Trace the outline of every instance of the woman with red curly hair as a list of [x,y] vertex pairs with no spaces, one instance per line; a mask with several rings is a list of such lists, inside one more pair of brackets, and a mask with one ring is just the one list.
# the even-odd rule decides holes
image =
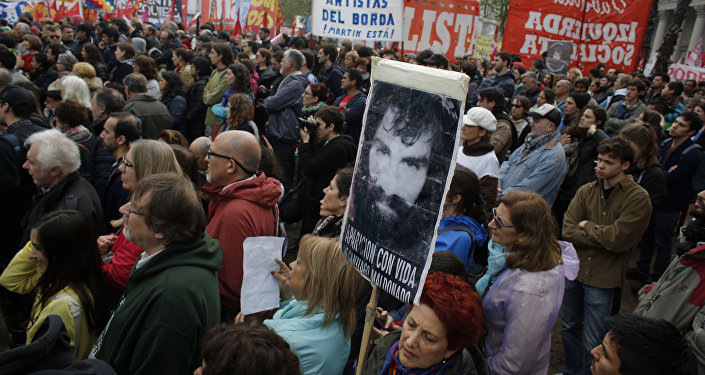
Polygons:
[[436,374],[461,375],[477,373],[477,367],[470,353],[465,348],[477,344],[483,331],[482,324],[483,314],[480,297],[470,284],[458,276],[438,272],[427,276],[419,306],[412,306],[401,330],[389,333],[375,342],[376,346],[365,364],[364,375],[421,374]]
[[566,277],[572,281],[577,275],[579,264],[575,250],[570,243],[557,241],[557,226],[549,206],[541,196],[535,192],[516,190],[506,194],[499,199],[499,206],[492,211],[492,220],[489,225],[492,239],[489,243],[488,271],[476,284],[477,291],[483,296],[484,324],[488,332],[484,344],[484,350],[491,374],[544,374],[548,371],[550,355],[551,333],[562,303]]

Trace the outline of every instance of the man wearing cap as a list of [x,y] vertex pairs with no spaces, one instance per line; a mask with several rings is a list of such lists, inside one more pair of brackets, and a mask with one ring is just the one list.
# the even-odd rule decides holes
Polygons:
[[634,159],[634,150],[629,143],[618,137],[603,140],[597,148],[596,181],[584,185],[577,191],[566,212],[563,225],[563,239],[574,244],[580,261],[578,276],[575,280],[566,280],[562,309],[562,336],[566,355],[563,366],[563,374],[586,374],[592,360],[591,350],[600,344],[607,331],[604,319],[613,313],[614,291],[623,284],[629,258],[637,246],[651,219],[651,205],[649,195],[631,176],[625,174]]
[[496,202],[499,170],[499,163],[493,148],[490,142],[490,134],[496,130],[497,122],[493,114],[487,109],[480,107],[475,107],[470,109],[463,118],[463,123],[461,136],[462,144],[457,157],[457,163],[473,171],[477,176],[480,182],[480,190],[484,200],[486,213],[490,213]]
[[440,54],[435,54],[430,57],[424,60],[424,62],[427,66],[445,70],[448,70],[449,63],[447,58],[444,55]]
[[[13,158],[16,164],[14,170],[5,168],[0,169],[0,191],[4,192],[0,196],[0,234],[4,234],[3,239],[3,246],[7,249],[16,249],[20,246],[21,230],[19,224],[20,220],[31,206],[31,198],[35,190],[35,186],[30,175],[22,166],[25,160],[28,148],[22,146],[28,137],[32,134],[46,129],[35,124],[30,121],[31,114],[35,113],[36,103],[35,99],[26,89],[11,85],[0,91],[0,124],[9,136],[2,137],[13,147],[17,149]],[[19,174],[19,181],[16,179]]]
[[512,190],[527,190],[539,193],[549,205],[553,204],[567,171],[567,167],[564,150],[559,141],[561,133],[556,129],[561,120],[560,111],[552,105],[546,104],[527,114],[535,119],[531,122],[531,132],[526,138],[525,143],[515,150],[507,161],[503,163],[499,171],[498,191],[500,196]]

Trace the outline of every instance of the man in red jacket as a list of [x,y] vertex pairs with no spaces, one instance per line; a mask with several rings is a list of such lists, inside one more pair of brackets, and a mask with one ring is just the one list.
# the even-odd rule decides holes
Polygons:
[[254,236],[275,236],[278,219],[276,203],[281,195],[281,186],[280,182],[257,171],[261,155],[259,143],[252,134],[242,131],[233,130],[222,133],[214,140],[206,157],[208,163],[207,178],[209,183],[204,190],[211,198],[208,215],[209,223],[206,230],[209,235],[220,242],[223,252],[223,266],[218,275],[221,298],[221,314],[224,319],[231,320],[240,310],[240,292],[243,274],[243,242],[246,238]]

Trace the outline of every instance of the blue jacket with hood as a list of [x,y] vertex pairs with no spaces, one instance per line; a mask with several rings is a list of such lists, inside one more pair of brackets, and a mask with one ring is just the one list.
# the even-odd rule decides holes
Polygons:
[[475,249],[483,244],[487,240],[488,234],[485,228],[475,220],[467,216],[449,216],[442,219],[437,230],[439,231],[448,226],[464,226],[470,228],[474,234],[474,243],[469,233],[462,231],[448,231],[437,236],[435,251],[448,251],[454,253],[465,265],[467,271],[469,271],[473,261],[473,257]]

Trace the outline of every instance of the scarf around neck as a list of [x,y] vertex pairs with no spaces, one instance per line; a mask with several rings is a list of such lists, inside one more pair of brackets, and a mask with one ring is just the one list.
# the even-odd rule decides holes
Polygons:
[[557,130],[554,131],[537,137],[530,136],[532,135],[530,134],[526,136],[525,143],[529,152],[537,148],[546,144],[550,141],[559,136],[560,132]]
[[482,296],[484,296],[486,292],[496,279],[506,267],[506,258],[510,253],[506,248],[496,243],[490,239],[488,243],[488,246],[490,254],[488,258],[488,270],[477,282],[475,286],[478,293]]
[[390,348],[385,358],[384,365],[379,375],[435,375],[448,374],[456,360],[455,356],[453,356],[448,359],[434,365],[426,369],[416,369],[418,368],[409,369],[405,368],[401,363],[399,355],[399,341],[396,341]]

